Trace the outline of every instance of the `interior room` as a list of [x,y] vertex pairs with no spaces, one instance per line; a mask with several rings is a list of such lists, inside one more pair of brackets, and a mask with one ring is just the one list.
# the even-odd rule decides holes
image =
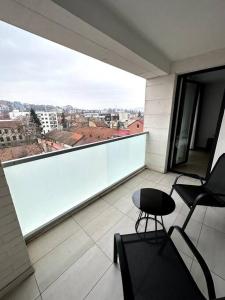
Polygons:
[[181,87],[182,91],[180,97],[179,110],[177,114],[177,126],[174,151],[176,153],[173,157],[173,162],[172,169],[178,172],[190,174],[196,174],[205,178],[210,170],[211,168],[211,159],[213,156],[217,139],[217,134],[220,128],[221,118],[220,112],[223,106],[223,102],[225,86],[225,69],[208,72],[203,72],[187,76],[183,79],[186,85],[185,90]]

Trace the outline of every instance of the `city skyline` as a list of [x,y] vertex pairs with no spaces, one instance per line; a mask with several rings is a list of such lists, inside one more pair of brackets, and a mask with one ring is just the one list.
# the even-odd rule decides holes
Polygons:
[[42,104],[58,106],[72,105],[74,107],[84,109],[103,109],[107,108],[130,109],[138,109],[144,107],[145,79],[139,77],[65,47],[0,21],[0,49],[1,53],[0,62],[2,71],[0,76],[1,80],[0,91],[0,99],[40,105]]

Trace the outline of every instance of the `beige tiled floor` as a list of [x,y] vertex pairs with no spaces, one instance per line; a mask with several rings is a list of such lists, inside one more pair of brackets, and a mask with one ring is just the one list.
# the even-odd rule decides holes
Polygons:
[[[138,211],[132,204],[131,195],[137,189],[144,187],[154,187],[169,192],[176,174],[170,173],[164,174],[146,170],[87,207],[53,229],[39,237],[28,245],[29,254],[35,270],[34,274],[10,294],[6,296],[4,300],[14,299],[19,300],[64,300],[77,299],[115,300],[123,299],[120,271],[112,262],[113,246],[113,233],[129,233],[134,232],[134,225],[138,215]],[[224,256],[225,250],[225,209],[203,208],[198,208],[189,223],[186,231],[207,262],[212,272],[218,297],[225,296],[225,261]],[[178,235],[174,234],[173,239],[185,262],[204,293],[206,289],[202,274],[190,251]],[[163,219],[167,228],[173,224],[182,225],[187,214],[188,210],[181,199],[174,192],[173,197],[176,203],[176,210],[170,215]],[[182,182],[192,184],[199,183],[191,178],[183,177]],[[154,225],[150,223],[149,228]]]

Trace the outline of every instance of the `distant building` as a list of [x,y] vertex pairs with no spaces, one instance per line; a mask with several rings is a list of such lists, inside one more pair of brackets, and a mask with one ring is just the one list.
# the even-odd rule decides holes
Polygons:
[[143,132],[143,119],[136,119],[138,120],[133,120],[128,124],[128,128],[130,132],[130,134],[140,133]]
[[41,123],[43,130],[42,132],[45,134],[52,130],[58,129],[58,124],[57,113],[55,112],[49,112],[41,111],[37,111],[36,113]]
[[23,144],[26,140],[25,134],[25,130],[24,126],[21,122],[12,120],[0,120],[0,147],[7,147],[14,146],[19,144]]
[[122,123],[128,122],[130,115],[129,113],[125,112],[120,112],[118,113],[119,115],[119,121],[124,122]]
[[85,112],[84,115],[85,118],[98,118],[100,116],[99,113],[93,112]]
[[[53,143],[62,144],[60,145],[65,147],[63,148],[71,147],[73,146],[79,141],[83,138],[83,135],[75,132],[72,132],[60,130],[52,130],[45,135],[46,140],[47,140]],[[56,146],[52,145],[53,146],[55,147]]]
[[18,110],[14,110],[10,112],[9,113],[10,120],[11,118],[12,120],[21,118],[25,117],[29,117],[30,116],[30,112],[22,112]]

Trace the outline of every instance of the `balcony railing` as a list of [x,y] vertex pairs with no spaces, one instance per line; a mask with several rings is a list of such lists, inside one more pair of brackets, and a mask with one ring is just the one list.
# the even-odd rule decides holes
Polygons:
[[145,161],[146,141],[147,133],[141,133],[124,137],[76,147],[72,148],[10,161],[3,163],[4,170],[23,233],[25,237],[32,236],[53,222],[73,211],[90,199],[99,195],[133,173],[145,166]]

